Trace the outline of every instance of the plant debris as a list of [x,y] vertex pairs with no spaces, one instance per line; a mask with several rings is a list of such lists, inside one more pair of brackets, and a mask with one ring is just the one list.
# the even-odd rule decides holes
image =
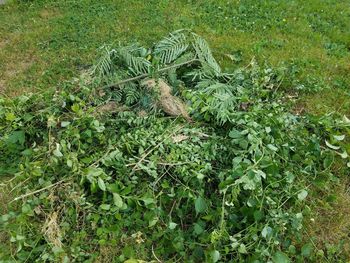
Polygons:
[[345,142],[349,136],[350,120],[344,116],[328,115],[319,117],[295,115],[288,104],[283,102],[284,93],[275,91],[280,87],[281,72],[267,67],[261,68],[253,61],[246,67],[224,73],[204,39],[190,31],[180,30],[172,33],[149,48],[137,45],[101,48],[101,57],[88,73],[64,85],[61,90],[22,96],[12,99],[0,98],[0,173],[15,176],[0,187],[11,189],[16,197],[8,206],[7,212],[0,217],[1,229],[9,235],[12,249],[0,251],[0,258],[5,261],[50,262],[94,262],[110,252],[115,262],[283,262],[334,259],[333,255],[322,255],[302,239],[303,219],[309,211],[305,203],[310,185],[321,185],[325,182],[336,179],[331,169],[336,161],[340,169],[348,169],[350,163]]

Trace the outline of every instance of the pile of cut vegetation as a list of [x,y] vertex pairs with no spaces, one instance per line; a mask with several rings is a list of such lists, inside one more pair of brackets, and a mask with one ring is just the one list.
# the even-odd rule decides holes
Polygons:
[[229,73],[223,72],[213,56],[205,40],[190,31],[175,31],[148,49],[137,45],[102,48],[100,58],[92,69],[75,80],[62,84],[61,90],[0,100],[0,173],[10,175],[2,185],[2,191],[7,191],[12,197],[5,214],[1,215],[1,230],[8,241],[0,245],[0,256],[2,260],[26,262],[143,262],[287,262],[328,256],[306,242],[302,234],[303,217],[307,216],[308,208],[304,203],[308,195],[308,188],[334,178],[331,168],[336,159],[345,170],[350,165],[344,141],[350,126],[349,118],[298,116],[289,110],[287,94],[277,91],[284,76],[270,68],[261,68],[253,62],[247,66]]

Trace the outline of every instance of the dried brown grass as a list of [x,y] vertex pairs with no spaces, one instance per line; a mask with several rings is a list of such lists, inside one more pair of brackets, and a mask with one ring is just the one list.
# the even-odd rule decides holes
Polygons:
[[146,88],[152,89],[158,91],[160,95],[159,98],[158,103],[164,112],[171,116],[177,117],[179,116],[183,116],[184,118],[190,122],[192,122],[192,121],[187,111],[186,106],[182,100],[177,97],[173,96],[171,93],[172,89],[164,80],[160,79],[156,80],[154,79],[150,79],[143,82],[142,85],[148,87]]
[[54,211],[47,215],[46,214],[46,219],[42,229],[42,231],[47,241],[47,242],[56,247],[62,248],[62,243],[61,238],[62,240],[62,235],[59,224],[59,211]]

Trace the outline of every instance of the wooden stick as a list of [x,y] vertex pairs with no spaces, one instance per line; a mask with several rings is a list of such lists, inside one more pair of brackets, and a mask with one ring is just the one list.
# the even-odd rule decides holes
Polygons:
[[13,202],[24,198],[35,194],[41,192],[57,185],[67,180],[62,180],[60,181],[45,187],[29,193],[21,195],[22,196],[17,197],[10,202],[11,203]]

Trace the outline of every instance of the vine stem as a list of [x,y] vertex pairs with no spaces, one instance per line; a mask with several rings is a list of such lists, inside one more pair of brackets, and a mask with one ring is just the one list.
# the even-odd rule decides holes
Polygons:
[[220,230],[222,231],[224,226],[225,210],[225,200],[227,188],[226,189],[225,188],[223,192],[222,207],[221,215]]
[[35,194],[46,190],[57,185],[62,183],[66,181],[66,179],[59,181],[55,183],[45,187],[29,193],[25,194],[22,195],[13,199],[10,203],[12,203],[13,202],[24,198]]
[[[126,83],[129,82],[141,79],[146,77],[149,76],[149,73],[146,73],[141,75],[126,79],[123,80],[116,83],[106,85],[102,88],[108,88],[118,86]],[[176,64],[166,67],[163,68],[156,71],[158,73],[166,71],[170,69],[180,67],[185,65],[190,64],[194,62],[200,61],[200,60],[196,58],[182,63]]]
[[167,136],[155,146],[148,151],[144,154],[143,155],[139,160],[134,166],[131,172],[131,174],[135,174],[134,173],[136,169],[139,165],[140,164],[144,161],[144,159],[156,149],[165,141],[173,135],[184,127],[184,125],[181,125],[176,128],[175,129],[172,133]]

